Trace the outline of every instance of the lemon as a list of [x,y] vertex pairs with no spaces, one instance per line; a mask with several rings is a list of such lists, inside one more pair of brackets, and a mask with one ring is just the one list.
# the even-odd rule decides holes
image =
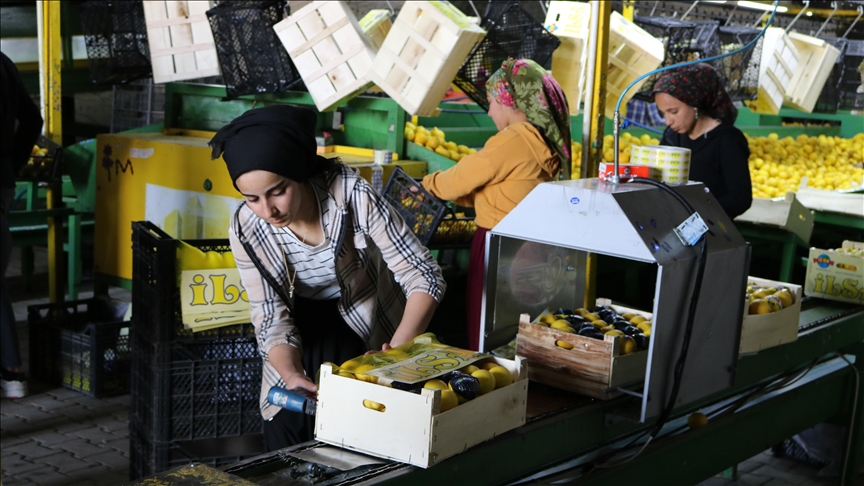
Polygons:
[[637,315],[629,320],[630,323],[634,325],[638,325],[640,323],[647,321],[647,319],[641,316]]
[[404,132],[404,138],[409,141],[413,141],[416,134],[415,135],[415,130],[412,128],[406,128]]
[[538,321],[541,322],[545,323],[547,326],[552,324],[552,323],[556,321],[555,317],[550,314],[544,314],[539,317]]
[[355,359],[349,359],[341,364],[339,368],[341,369],[339,370],[354,371],[361,364]]
[[598,319],[596,320],[592,320],[591,323],[594,327],[599,329],[608,326],[608,325],[609,324],[602,320]]
[[428,381],[424,384],[424,388],[429,389],[435,389],[448,390],[448,385],[443,380],[437,379],[433,379]]
[[425,146],[430,149],[434,150],[439,147],[440,143],[439,139],[435,137],[430,137],[427,141]]
[[640,323],[636,326],[645,336],[650,337],[651,335],[652,328],[651,324],[644,322]]
[[482,395],[490,392],[495,389],[496,381],[493,375],[489,371],[485,370],[479,370],[479,369],[470,374],[477,379],[480,385],[480,394]]
[[449,150],[449,157],[453,160],[457,162],[460,161],[463,156],[464,155],[457,152],[458,151]]
[[555,341],[556,346],[560,347],[564,349],[570,350],[574,348],[574,345],[570,343],[564,341],[558,340]]
[[623,319],[628,320],[628,321],[634,317],[636,317],[636,314],[630,313],[625,313],[621,314],[621,316]]
[[551,328],[559,330],[570,333],[574,333],[575,331],[570,325],[568,321],[561,319],[553,322],[550,326]]
[[363,402],[364,407],[381,412],[385,412],[386,408],[383,404],[366,399],[364,399]]
[[419,131],[415,133],[415,136],[413,140],[414,142],[420,145],[425,145],[429,137],[424,133]]
[[372,375],[364,374],[364,372],[374,369],[373,365],[364,364],[366,365],[361,365],[354,369],[355,376],[358,380],[367,382],[372,383],[378,383],[378,377]]
[[512,375],[508,369],[504,367],[499,365],[492,368],[488,370],[492,375],[495,379],[495,389],[510,385],[513,381]]
[[441,138],[445,138],[445,133],[437,127],[433,127],[431,131],[432,136],[434,137]]
[[391,348],[384,352],[385,355],[389,356],[394,358],[396,362],[407,360],[410,356],[403,350],[394,348]]
[[608,331],[607,330],[604,334],[608,336],[622,336],[625,334],[621,331],[613,328],[612,330]]
[[493,368],[500,366],[497,362],[493,361],[488,361],[490,362],[482,363],[480,366],[481,369],[490,370]]
[[355,377],[353,373],[347,371],[341,370],[337,373],[338,376],[346,378],[355,379]]
[[630,336],[622,336],[619,340],[619,354],[624,355],[630,354],[638,349],[638,347],[634,339]]
[[439,146],[433,151],[438,154],[443,156],[449,158],[450,155],[449,150],[441,146]]
[[447,141],[449,142],[444,143],[445,148],[446,148],[451,151],[458,152],[458,147],[456,143],[451,141]]
[[454,408],[459,405],[458,397],[454,391],[446,389],[441,391],[440,411],[442,413]]
[[477,150],[473,148],[470,148],[467,154],[468,155],[476,154],[477,152]]
[[602,327],[599,330],[604,333],[604,334],[614,330],[616,329],[613,326],[609,325]]
[[470,148],[465,145],[460,145],[462,144],[458,145],[457,146],[457,151],[462,154],[469,154],[470,152]]
[[704,414],[699,412],[695,412],[690,415],[687,420],[688,426],[692,429],[698,428],[704,426],[708,424],[708,417]]
[[464,372],[463,373],[471,375],[472,374],[476,371],[478,371],[480,368],[472,364],[473,365],[469,365],[460,371]]

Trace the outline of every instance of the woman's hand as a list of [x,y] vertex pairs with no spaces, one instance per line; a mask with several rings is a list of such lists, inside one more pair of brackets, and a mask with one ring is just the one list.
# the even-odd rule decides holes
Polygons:
[[286,385],[286,390],[293,390],[299,388],[306,390],[312,393],[317,393],[317,387],[303,372],[292,372],[287,374],[287,376],[281,375]]

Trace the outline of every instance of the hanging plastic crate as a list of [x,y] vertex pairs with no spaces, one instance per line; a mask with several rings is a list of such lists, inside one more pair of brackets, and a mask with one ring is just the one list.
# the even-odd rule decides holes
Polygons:
[[372,85],[367,75],[377,51],[365,35],[348,4],[340,1],[316,1],[308,4],[274,26],[274,30],[294,63],[319,111],[329,111],[365,91]]
[[452,83],[460,88],[467,96],[484,109],[488,110],[485,84],[489,77],[500,68],[502,63],[509,58],[530,58],[547,69],[551,67],[551,56],[562,42],[547,30],[542,23],[533,18],[518,2],[508,2],[504,7],[491,10],[492,16],[483,18],[482,27],[487,30],[487,35],[474,49],[465,61]]
[[151,76],[151,63],[142,0],[92,0],[79,5],[79,11],[87,54],[91,81],[96,84],[119,84]]
[[435,116],[440,112],[438,106],[467,56],[486,34],[485,30],[470,22],[468,17],[448,2],[440,1],[413,1],[404,3],[392,27],[377,54],[369,74],[370,79],[411,115],[424,116]]
[[113,90],[112,112],[110,133],[117,133],[164,121],[165,89],[165,84],[155,84],[151,78],[144,80],[139,80],[123,85],[114,85]]
[[447,210],[446,204],[425,190],[422,185],[406,174],[399,166],[395,167],[387,184],[384,189],[383,194],[385,198],[411,228],[421,243],[425,246],[431,241]]
[[288,16],[289,10],[287,0],[244,0],[242,1],[220,2],[217,6],[207,12],[228,97],[233,98],[249,94],[282,92],[294,87],[301,82],[301,78],[272,27]]
[[830,75],[835,62],[839,57],[840,51],[833,45],[821,39],[794,32],[788,35],[799,54],[799,63],[784,97],[785,104],[806,112],[812,112],[816,104],[818,98]]
[[688,61],[703,59],[716,55],[720,53],[720,39],[718,33],[720,26],[718,21],[692,21],[694,28],[694,33],[688,53],[687,58]]
[[846,52],[843,59],[844,67],[844,71],[841,83],[842,96],[840,102],[839,109],[844,110],[864,110],[864,40],[847,40]]
[[39,148],[38,151],[33,150],[27,164],[21,167],[17,175],[17,180],[22,181],[59,181],[64,174],[63,153],[63,147],[41,134],[37,140],[36,144]]
[[581,101],[585,83],[589,26],[591,14],[591,7],[588,3],[567,1],[550,1],[548,7],[544,27],[550,32],[561,40],[561,45],[553,52],[551,64],[552,74],[561,87],[568,101],[570,115],[575,116],[579,114]]
[[[696,30],[696,24],[666,17],[636,16],[634,20],[636,24],[649,34],[663,43],[665,51],[665,57],[661,65],[663,67],[681,63],[690,60],[691,43],[695,36]],[[645,79],[639,92],[634,95],[639,99],[651,101],[651,92],[654,85],[665,73],[659,73]]]
[[143,5],[151,56],[154,82],[161,83],[220,75],[218,60],[209,23],[206,16],[206,11],[214,6],[214,1],[188,0],[147,0]]
[[[750,100],[756,99],[758,91],[759,72],[760,68],[763,39],[760,38],[753,47],[730,56],[713,61],[712,64],[723,82],[730,97],[733,101]],[[740,49],[757,37],[760,33],[761,29],[742,26],[723,26],[718,29],[719,50],[718,54],[726,54]]]
[[813,112],[820,113],[836,113],[842,96],[842,89],[841,85],[845,67],[844,60],[846,49],[846,39],[830,37],[822,39],[829,43],[839,50],[839,54],[832,67],[826,83],[823,87],[815,106]]

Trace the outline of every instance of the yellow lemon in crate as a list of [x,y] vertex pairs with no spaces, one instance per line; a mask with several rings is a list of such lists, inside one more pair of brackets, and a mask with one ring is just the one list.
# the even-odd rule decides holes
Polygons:
[[445,138],[445,133],[437,127],[433,127],[431,131],[432,136],[435,137],[443,139]]
[[349,359],[341,364],[339,368],[341,369],[339,370],[351,371],[355,371],[355,369],[361,364],[355,359]]
[[440,412],[445,412],[458,406],[459,402],[458,397],[455,392],[448,389],[443,389],[441,395]]
[[443,380],[437,379],[433,379],[428,381],[424,384],[424,388],[429,389],[435,389],[448,390],[448,385]]
[[472,374],[476,371],[480,370],[480,368],[472,364],[467,366],[463,369],[461,371],[466,374]]
[[409,141],[413,141],[416,134],[414,129],[412,128],[406,128],[404,131],[404,138]]
[[463,157],[463,155],[453,150],[449,150],[449,158],[457,162]]
[[495,386],[496,389],[512,384],[513,380],[512,375],[508,369],[504,367],[499,365],[492,368],[488,370],[491,375],[495,378],[496,385]]
[[435,137],[432,137],[427,140],[425,147],[429,149],[434,150],[439,147],[440,143],[439,139]]
[[424,146],[427,141],[428,137],[425,133],[421,132],[417,132],[414,137],[413,141],[418,144],[422,146],[423,144]]
[[385,412],[386,408],[383,404],[366,399],[364,399],[363,402],[364,407],[381,412]]
[[489,371],[485,370],[479,370],[479,369],[471,373],[471,375],[478,380],[480,387],[480,394],[482,395],[490,392],[494,390],[496,381],[493,375]]
[[481,369],[490,370],[493,368],[500,366],[497,362],[493,361],[488,361],[490,362],[482,363],[480,366]]
[[574,333],[575,331],[570,325],[568,321],[561,319],[553,322],[550,326],[551,328],[562,331],[570,333]]
[[560,347],[564,349],[570,350],[574,348],[574,345],[570,343],[564,341],[558,340],[555,341],[556,346]]
[[471,149],[465,145],[460,145],[457,145],[457,151],[462,154],[469,154]]
[[406,351],[400,349],[392,348],[384,352],[385,355],[390,356],[394,358],[396,362],[404,361],[410,357]]

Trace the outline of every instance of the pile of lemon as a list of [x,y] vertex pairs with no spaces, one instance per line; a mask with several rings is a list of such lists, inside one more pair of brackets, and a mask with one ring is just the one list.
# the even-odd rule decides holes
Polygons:
[[438,154],[458,162],[466,155],[474,154],[478,150],[462,145],[458,145],[454,142],[445,140],[445,132],[434,126],[431,131],[422,125],[414,125],[411,121],[405,123],[404,138]]
[[[624,132],[620,134],[619,143],[619,162],[623,164],[629,163],[630,159],[632,146],[659,145],[659,139],[654,138],[647,134],[637,137],[628,132]],[[573,179],[578,179],[581,167],[582,144],[575,141],[571,141],[572,161],[571,170]],[[603,142],[603,162],[614,162],[614,139],[613,135],[605,135]]]
[[747,285],[745,297],[748,303],[748,315],[766,314],[779,311],[794,304],[796,300],[795,293],[791,290],[785,287],[763,287],[751,281]]
[[[500,364],[492,358],[488,358],[428,380],[424,383],[419,383],[410,385],[395,382],[386,386],[409,392],[419,393],[423,389],[441,389],[441,401],[439,413],[445,412],[461,404],[513,383],[514,377],[510,370]],[[340,365],[329,363],[334,373],[341,377],[377,384],[381,384],[377,376],[367,373],[372,370],[409,359],[423,353],[429,349],[429,344],[441,346],[432,333],[427,333],[402,346],[349,359]],[[382,412],[386,410],[386,405],[367,399],[363,401],[364,407]]]
[[788,136],[781,139],[775,132],[765,137],[747,137],[751,154],[748,161],[753,189],[753,196],[759,198],[769,198],[782,197],[788,192],[797,191],[803,177],[807,177],[807,187],[826,190],[846,190],[860,188],[864,182],[864,170],[861,166],[864,161],[864,133],[860,133],[849,139],[833,136],[820,135],[811,137],[803,134],[795,138]]
[[864,257],[864,248],[850,247],[848,248],[840,248],[832,250],[837,253],[845,254],[855,256],[859,256]]

